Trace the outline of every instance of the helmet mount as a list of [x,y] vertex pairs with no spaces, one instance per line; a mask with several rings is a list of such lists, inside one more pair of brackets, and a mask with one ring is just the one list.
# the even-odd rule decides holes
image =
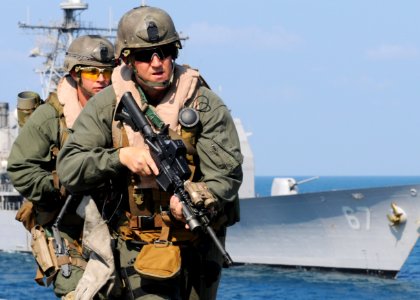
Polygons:
[[179,37],[172,19],[167,12],[158,8],[146,6],[140,6],[128,11],[120,20],[118,26],[116,42],[116,57],[121,58],[138,49],[145,49],[163,46],[174,43],[177,48],[182,48]]
[[67,72],[70,72],[75,67],[79,65],[85,66],[104,67],[115,67],[114,47],[110,41],[105,38],[98,35],[85,35],[77,38],[71,43],[66,53],[64,61],[64,67]]

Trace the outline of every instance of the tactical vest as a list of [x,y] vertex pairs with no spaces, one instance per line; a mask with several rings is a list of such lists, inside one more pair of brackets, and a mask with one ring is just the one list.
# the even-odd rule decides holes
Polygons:
[[[161,210],[169,207],[169,201],[171,194],[159,190],[157,185],[153,188],[139,188],[135,184],[140,182],[139,175],[130,173],[128,180],[128,191],[129,211],[127,215],[131,226],[128,227],[138,228],[142,226],[141,222],[151,222],[152,227],[161,227],[162,221],[158,219],[146,221],[146,216],[156,216]],[[182,139],[187,149],[187,160],[192,172],[191,179],[193,180],[201,177],[201,173],[196,167],[198,159],[195,148],[197,140],[201,130],[200,123],[191,128],[187,128],[179,124],[179,134],[173,130],[170,130],[170,135],[172,139]],[[125,147],[130,145],[126,128],[121,122],[113,121],[112,131],[113,143],[113,147],[118,148]],[[192,107],[196,108],[199,88],[207,85],[202,77],[197,74],[197,80],[194,92],[189,94],[189,98],[183,100],[183,107]],[[176,93],[176,89],[170,89],[165,97],[172,99],[171,93]],[[113,73],[113,86],[118,85],[119,78],[115,78]],[[145,110],[145,105],[141,105],[141,109]],[[116,74],[120,71],[117,69]],[[120,95],[116,92],[117,97]]]
[[[57,94],[55,92],[51,92],[45,103],[50,105],[54,108],[56,112],[56,116],[58,117],[59,121],[59,130],[58,134],[57,139],[58,144],[55,144],[51,149],[52,159],[56,160],[59,151],[67,139],[69,133],[63,111],[63,105],[59,101]],[[53,175],[54,187],[58,190],[60,190],[61,195],[65,194],[63,187],[60,187],[59,180],[56,170],[52,170]]]

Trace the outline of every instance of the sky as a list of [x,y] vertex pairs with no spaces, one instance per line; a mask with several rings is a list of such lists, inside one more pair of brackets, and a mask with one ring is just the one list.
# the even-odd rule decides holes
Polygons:
[[[267,0],[263,1],[215,0],[150,1],[146,4],[165,9],[172,17],[179,32],[188,37],[177,61],[197,68],[212,88],[224,101],[235,118],[240,118],[245,130],[251,134],[249,138],[255,161],[255,174],[261,176],[420,175],[420,1],[362,0]],[[49,1],[18,0],[9,3],[0,20],[1,39],[0,56],[1,63],[0,102],[9,102],[12,109],[16,107],[16,95],[23,90],[41,92],[40,79],[34,70],[42,64],[42,58],[30,58],[29,53],[38,40],[34,32],[20,29],[17,22],[24,21],[32,25],[49,24],[62,21],[63,11],[59,8],[62,1]],[[117,26],[119,18],[130,9],[141,4],[141,1],[84,0],[90,7],[81,14],[81,20],[95,26]]]

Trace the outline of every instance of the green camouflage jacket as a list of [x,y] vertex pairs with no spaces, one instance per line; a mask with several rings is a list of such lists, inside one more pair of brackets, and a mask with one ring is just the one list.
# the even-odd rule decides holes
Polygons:
[[[81,113],[73,126],[69,137],[59,153],[57,169],[62,184],[72,193],[82,193],[104,183],[109,180],[117,179],[127,172],[127,168],[120,163],[117,149],[113,147],[112,132],[112,123],[116,100],[116,95],[111,85],[91,98]],[[199,158],[200,169],[203,175],[202,181],[206,182],[210,190],[216,195],[228,218],[228,225],[232,225],[239,220],[239,205],[238,192],[242,179],[242,170],[241,166],[243,159],[240,149],[239,140],[233,120],[227,107],[217,95],[208,88],[201,86],[198,92],[208,99],[205,109],[199,111],[202,129],[197,139],[196,149]]]
[[58,199],[59,195],[59,191],[54,186],[52,171],[56,169],[56,160],[51,151],[53,147],[59,147],[60,138],[59,115],[56,109],[52,105],[44,104],[36,109],[20,131],[18,136],[14,142],[8,160],[8,173],[12,181],[15,188],[26,198],[41,206],[48,207]]

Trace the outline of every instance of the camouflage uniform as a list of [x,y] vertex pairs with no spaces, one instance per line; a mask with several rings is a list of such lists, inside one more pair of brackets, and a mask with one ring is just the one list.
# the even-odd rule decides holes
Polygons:
[[[193,243],[188,243],[181,248],[182,262],[182,270],[180,275],[175,278],[164,280],[143,279],[133,268],[133,264],[143,245],[140,240],[127,240],[121,232],[121,225],[127,222],[127,213],[134,213],[131,208],[129,186],[133,175],[119,160],[119,149],[125,145],[116,146],[116,141],[122,136],[116,137],[114,117],[116,107],[126,86],[138,99],[141,88],[127,66],[123,65],[114,69],[111,86],[91,98],[72,128],[72,132],[58,157],[57,168],[62,184],[73,193],[82,193],[106,182],[111,182],[114,203],[121,203],[109,221],[115,232],[118,267],[125,284],[127,299],[215,299],[220,276],[222,257],[208,237],[201,237]],[[233,120],[228,109],[221,99],[202,82],[198,80],[185,98],[180,101],[186,105],[192,101],[196,104],[200,122],[196,126],[194,164],[197,170],[195,180],[205,182],[210,190],[216,197],[219,203],[218,218],[222,221],[215,231],[224,245],[226,228],[239,220],[239,207],[238,192],[242,179],[242,157],[239,140]],[[163,10],[143,6],[129,11],[120,21],[115,54],[130,57],[130,50],[160,46],[174,43],[180,48],[179,37],[170,18]],[[176,95],[184,81],[199,79],[198,72],[174,63],[173,78],[167,85],[167,93],[158,104],[149,104],[158,114],[163,113],[161,119],[175,131],[179,132],[181,127],[177,120],[179,111],[175,106],[172,95]],[[162,197],[157,186],[152,188],[151,196],[144,195],[144,202],[162,203]],[[152,41],[147,39],[147,33],[160,31],[162,27],[166,35]],[[136,35],[129,35],[132,30],[137,31]],[[126,32],[121,32],[121,28],[127,28]],[[148,179],[140,178],[140,183]]]
[[[76,90],[78,83],[68,73],[60,82],[56,91],[50,94],[45,104],[39,106],[26,121],[12,147],[8,161],[8,173],[16,189],[33,204],[33,213],[35,217],[35,223],[44,227],[47,237],[52,237],[51,228],[65,199],[65,191],[60,187],[56,173],[56,155],[62,144],[65,135],[80,111],[76,110],[71,112],[63,111],[64,103],[68,106],[80,107]],[[60,271],[54,276],[54,291],[57,296],[63,296],[74,290],[83,273],[84,260],[78,248],[83,227],[83,221],[75,212],[77,205],[76,200],[64,216],[60,225],[60,235],[70,243],[69,253],[73,261],[79,261],[81,265],[72,265],[71,277],[65,278]],[[90,35],[76,38],[67,51],[65,61],[65,70],[70,71],[79,66],[111,67],[115,66],[113,45],[106,39],[95,35]]]

